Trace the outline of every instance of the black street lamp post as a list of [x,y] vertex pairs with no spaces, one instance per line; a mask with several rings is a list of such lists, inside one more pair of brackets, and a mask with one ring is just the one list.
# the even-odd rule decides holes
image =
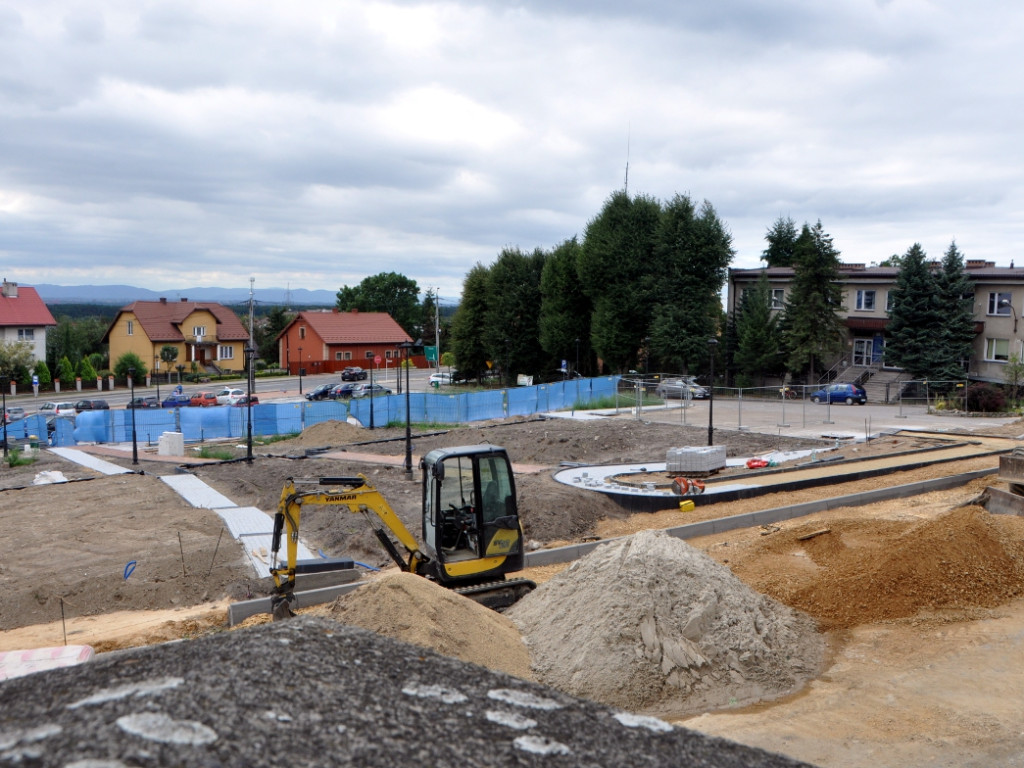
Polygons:
[[409,357],[411,349],[419,345],[418,342],[405,341],[398,345],[404,352],[405,382],[406,422],[406,448],[404,465],[406,478],[413,480],[411,438],[411,413],[409,383]]
[[579,371],[579,351],[580,339],[578,336],[575,340],[576,357],[574,374],[578,375]]
[[708,341],[710,364],[709,403],[708,437],[708,446],[713,446],[713,413],[714,391],[714,371],[715,353],[718,342],[717,338],[710,338]]
[[302,352],[302,348],[300,345],[298,348],[299,359],[298,362],[298,378],[299,394],[302,395],[302,379],[304,370],[303,367]]
[[2,416],[3,422],[3,456],[5,460],[8,458],[8,435],[6,403],[6,394],[9,378],[3,375],[0,379],[0,392],[2,392],[2,402],[3,412]]
[[138,465],[137,439],[136,424],[136,406],[134,394],[134,379],[136,370],[133,366],[128,369],[130,387],[131,393],[129,407],[132,412],[131,416],[132,424],[132,465]]

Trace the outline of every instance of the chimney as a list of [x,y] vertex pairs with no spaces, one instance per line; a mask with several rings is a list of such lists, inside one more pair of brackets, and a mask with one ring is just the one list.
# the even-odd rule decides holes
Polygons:
[[359,312],[358,308],[354,308],[350,310],[351,314],[358,314]]
[[166,304],[167,302],[167,301],[166,297],[160,297],[159,301],[160,301],[161,304]]
[[184,297],[179,300],[183,303],[187,303],[188,301],[189,300],[185,297]]
[[332,313],[337,314],[339,313],[339,310],[337,306],[336,306],[331,309]]
[[18,283],[9,282],[4,278],[2,286],[2,296],[6,298],[18,298]]

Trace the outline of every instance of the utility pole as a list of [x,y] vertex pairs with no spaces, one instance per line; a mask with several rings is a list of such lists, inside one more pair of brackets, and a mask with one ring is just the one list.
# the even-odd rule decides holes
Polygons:
[[440,359],[440,344],[439,340],[440,336],[439,323],[439,295],[440,287],[438,287],[435,296],[435,339],[436,369],[439,373],[441,368]]

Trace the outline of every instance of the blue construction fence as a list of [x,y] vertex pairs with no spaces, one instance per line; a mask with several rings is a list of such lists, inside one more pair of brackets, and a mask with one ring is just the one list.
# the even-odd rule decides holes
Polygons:
[[[102,443],[124,443],[132,441],[133,423],[137,442],[144,445],[157,443],[164,432],[182,432],[187,443],[215,439],[244,438],[248,435],[248,408],[220,406],[216,407],[91,411],[81,412],[74,420],[57,418],[47,442],[54,446],[69,446],[79,442]],[[417,423],[461,423],[534,414],[567,409],[602,398],[615,396],[619,376],[609,376],[589,379],[575,379],[532,386],[459,394],[428,392],[409,392],[408,399],[410,421]],[[252,406],[252,433],[259,436],[293,434],[323,421],[344,421],[352,418],[365,427],[383,427],[390,423],[405,423],[407,395],[403,394],[351,400],[273,403]],[[9,440],[16,441],[48,435],[45,417],[34,415],[9,425]]]

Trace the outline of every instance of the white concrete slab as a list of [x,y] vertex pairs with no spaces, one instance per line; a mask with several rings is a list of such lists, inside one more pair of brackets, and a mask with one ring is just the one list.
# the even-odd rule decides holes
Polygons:
[[237,507],[234,502],[213,489],[197,477],[187,474],[164,475],[160,479],[180,495],[193,506],[203,508],[215,510],[220,508]]
[[230,533],[236,538],[246,535],[257,534],[268,534],[273,532],[273,516],[255,507],[231,507],[229,508],[219,508],[215,510],[225,522]]
[[64,447],[55,447],[47,450],[65,459],[89,468],[106,475],[129,474],[131,470],[112,463],[93,455],[77,449]]

